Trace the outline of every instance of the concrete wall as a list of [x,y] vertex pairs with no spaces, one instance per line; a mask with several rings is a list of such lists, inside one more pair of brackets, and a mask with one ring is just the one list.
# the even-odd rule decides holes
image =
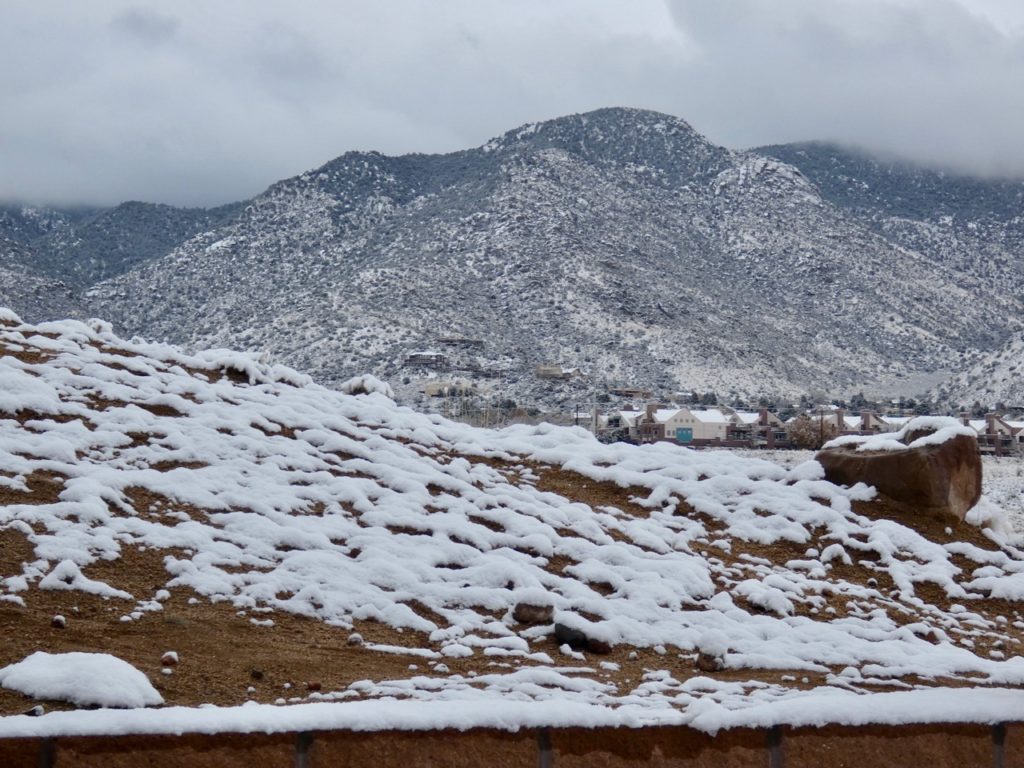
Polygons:
[[391,768],[500,766],[511,768],[624,768],[629,765],[661,768],[887,768],[894,766],[926,766],[930,768],[977,766],[1024,766],[1024,725],[971,726],[955,725],[838,727],[763,730],[737,729],[712,736],[686,728],[655,727],[642,729],[558,729],[512,733],[485,730],[421,732],[326,733],[263,735],[230,734],[169,736],[73,737],[49,739],[10,739],[0,741],[0,767],[9,768],[160,766],[164,768],[254,768],[268,766],[304,768],[351,765]]

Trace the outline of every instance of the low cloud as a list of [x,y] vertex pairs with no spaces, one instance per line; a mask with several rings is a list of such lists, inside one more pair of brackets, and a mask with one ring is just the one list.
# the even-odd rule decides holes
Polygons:
[[1024,87],[1024,36],[997,27],[990,17],[973,14],[953,1],[899,2],[872,0],[791,0],[783,6],[758,0],[676,0],[671,5],[676,23],[698,51],[683,83],[709,131],[730,144],[749,145],[805,139],[833,139],[969,172],[1024,175]]
[[140,42],[147,44],[154,44],[161,43],[173,37],[181,22],[175,17],[161,13],[149,8],[141,7],[133,7],[125,10],[114,17],[111,22],[111,27],[117,32],[136,39]]
[[63,202],[111,203],[130,198],[206,206],[249,197],[281,178],[315,167],[350,149],[374,149],[388,153],[450,151],[474,145],[525,122],[612,105],[644,107],[681,115],[714,141],[736,147],[808,139],[832,139],[980,173],[1024,175],[1024,44],[1014,6],[1001,0],[971,0],[986,13],[972,14],[964,0],[667,0],[566,0],[562,2],[466,0],[429,4],[412,0],[372,3],[313,0],[285,6],[270,0],[182,1],[171,6],[150,2],[36,0],[6,9],[0,33],[0,94],[6,117],[0,124],[0,198]]

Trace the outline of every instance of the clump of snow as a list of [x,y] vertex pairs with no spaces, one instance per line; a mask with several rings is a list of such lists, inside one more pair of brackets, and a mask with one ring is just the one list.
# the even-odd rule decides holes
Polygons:
[[75,590],[108,597],[116,597],[128,600],[132,600],[132,595],[124,591],[115,589],[102,582],[90,579],[82,574],[78,565],[70,559],[66,559],[57,564],[47,575],[40,580],[39,586],[44,589],[67,590]]
[[94,706],[114,708],[136,708],[163,704],[163,699],[143,673],[125,661],[108,654],[78,652],[55,654],[38,651],[21,661],[0,669],[0,686],[37,699],[66,701],[82,707]]
[[984,495],[975,506],[966,513],[965,521],[979,527],[986,528],[1005,540],[1014,534],[1013,527],[1006,512]]
[[[899,431],[866,436],[856,435],[841,436],[824,444],[823,449],[846,447],[852,447],[857,451],[902,451],[941,444],[961,435],[977,438],[977,431],[952,417],[921,416],[909,420]],[[907,437],[918,432],[927,433],[909,442],[905,442]]]
[[366,374],[348,379],[339,386],[339,390],[344,393],[352,395],[377,393],[390,399],[394,399],[394,393],[390,385],[369,374]]

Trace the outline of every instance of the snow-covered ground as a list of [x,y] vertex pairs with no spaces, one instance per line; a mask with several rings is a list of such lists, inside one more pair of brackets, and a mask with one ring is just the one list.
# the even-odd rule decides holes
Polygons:
[[[546,425],[484,430],[398,407],[379,383],[366,378],[340,393],[314,385],[304,375],[223,350],[190,357],[170,347],[122,341],[101,323],[22,324],[9,313],[0,316],[0,533],[27,552],[0,575],[0,604],[36,623],[35,601],[66,592],[116,608],[107,626],[143,637],[173,593],[189,595],[189,604],[224,604],[267,635],[296,615],[329,630],[338,645],[365,627],[389,629],[393,642],[359,638],[364,677],[281,702],[330,701],[350,720],[400,728],[419,721],[526,727],[537,703],[584,724],[689,724],[708,729],[779,719],[860,722],[871,718],[870,696],[888,696],[900,721],[949,716],[952,698],[943,685],[989,688],[968,694],[984,718],[1022,696],[1000,689],[1024,687],[1024,660],[1014,652],[1024,643],[1024,553],[996,534],[962,522],[928,532],[866,511],[873,489],[831,485],[808,454],[697,452],[665,443],[643,446],[600,444],[586,430]],[[82,716],[54,713],[29,724],[0,720],[0,732],[39,732]],[[141,552],[163,555],[132,585],[115,565]],[[0,644],[0,666],[25,689],[13,644]],[[530,624],[515,617],[520,604],[551,608],[553,617]],[[1021,476],[1000,464],[994,488],[1011,496]],[[382,674],[372,661],[397,655],[412,663]],[[244,707],[225,716],[225,722],[245,721]],[[404,722],[380,719],[385,710]]]
[[1016,532],[1024,534],[1024,454],[1010,457],[1002,457],[984,456],[983,461],[983,495],[1005,512]]

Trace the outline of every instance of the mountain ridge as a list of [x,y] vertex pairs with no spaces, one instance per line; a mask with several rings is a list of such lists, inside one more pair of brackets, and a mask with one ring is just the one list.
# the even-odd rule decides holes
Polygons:
[[[365,370],[395,380],[404,396],[413,398],[430,373],[405,370],[401,362],[411,351],[436,344],[440,327],[489,340],[484,356],[467,366],[513,372],[497,386],[519,399],[560,406],[599,386],[643,382],[658,390],[715,388],[750,395],[759,385],[787,395],[811,388],[864,387],[876,374],[936,368],[975,348],[995,349],[1007,336],[1020,300],[1003,289],[990,300],[1007,318],[993,325],[974,307],[961,319],[947,317],[949,299],[970,305],[984,277],[908,248],[829,202],[799,168],[773,159],[714,146],[681,120],[651,112],[611,109],[522,126],[476,148],[439,156],[347,153],[310,172],[279,182],[249,203],[236,221],[89,291],[93,305],[131,333],[152,333],[179,343],[260,347],[331,382]],[[592,378],[587,386],[539,384],[531,372],[544,362],[584,367]],[[203,305],[206,315],[190,328],[180,318],[180,304]],[[873,302],[886,314],[865,324],[862,308]],[[780,367],[774,350],[795,350]],[[760,290],[770,299],[770,313],[755,297]],[[644,287],[665,283],[664,297]],[[147,307],[132,296],[157,299]]]
[[[211,212],[179,243],[153,237],[159,247],[116,261],[115,273],[84,283],[81,312],[109,317],[124,333],[149,335],[189,346],[237,346],[262,350],[331,384],[366,371],[391,379],[405,401],[429,405],[422,391],[428,384],[465,379],[482,400],[501,396],[544,408],[562,408],[616,386],[640,386],[666,396],[677,390],[794,397],[813,390],[839,395],[926,373],[938,378],[1000,351],[1019,329],[1024,250],[1012,216],[943,219],[971,185],[944,190],[941,173],[900,171],[828,145],[796,145],[745,152],[715,146],[680,118],[643,110],[610,108],[517,127],[475,148],[440,155],[349,152],[302,174],[277,182],[251,200]],[[453,370],[437,371],[406,364],[408,356],[453,335],[478,339],[483,346],[443,349]],[[583,368],[588,379],[540,381],[534,371],[544,364]],[[947,201],[925,216],[905,200],[907,188]],[[872,197],[872,180],[887,173],[895,181]],[[1009,199],[1008,183],[990,193],[992,199]]]

